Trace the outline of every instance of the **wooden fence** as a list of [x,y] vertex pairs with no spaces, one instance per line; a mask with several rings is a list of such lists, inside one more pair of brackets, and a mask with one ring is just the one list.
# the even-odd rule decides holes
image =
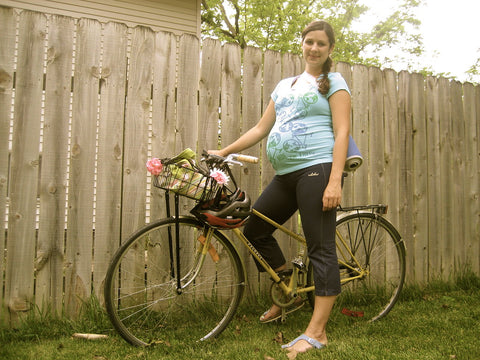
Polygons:
[[[123,24],[65,17],[0,7],[0,217],[5,228],[0,233],[0,323],[11,321],[36,307],[70,315],[76,314],[83,300],[94,294],[102,300],[102,284],[110,258],[122,240],[135,229],[162,214],[162,192],[152,190],[144,164],[150,156],[172,156],[187,146],[199,151],[231,142],[258,120],[274,86],[280,79],[304,71],[301,59],[293,55],[227,45],[208,39],[201,42],[192,35],[176,36],[142,27],[129,28]],[[408,280],[414,282],[426,282],[433,278],[447,278],[457,269],[467,266],[480,275],[480,228],[479,175],[480,87],[421,75],[341,63],[336,68],[346,79],[352,91],[352,133],[365,158],[365,164],[346,181],[343,204],[389,203],[388,218],[396,225],[405,240],[408,252]],[[272,176],[273,171],[265,159],[265,147],[263,142],[248,152],[261,157],[261,164],[242,168],[241,184],[254,197]],[[257,292],[264,279],[257,274],[251,259],[242,252],[248,267],[250,295]],[[291,245],[288,239],[281,239],[282,245],[288,250]],[[187,211],[192,204],[187,201],[181,207]]]

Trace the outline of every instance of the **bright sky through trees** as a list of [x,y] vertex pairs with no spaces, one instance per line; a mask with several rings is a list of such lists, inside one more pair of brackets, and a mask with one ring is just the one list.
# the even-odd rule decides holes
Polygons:
[[[467,77],[465,73],[480,57],[480,32],[479,27],[480,1],[476,0],[424,0],[425,5],[421,6],[416,16],[422,23],[420,30],[423,38],[425,53],[418,61],[426,66],[430,65],[436,73],[449,73],[461,81],[465,81]],[[394,9],[399,0],[362,0],[362,2],[370,8],[370,14],[375,17],[380,16]],[[369,24],[359,24],[362,28]],[[403,70],[399,68],[394,70]]]

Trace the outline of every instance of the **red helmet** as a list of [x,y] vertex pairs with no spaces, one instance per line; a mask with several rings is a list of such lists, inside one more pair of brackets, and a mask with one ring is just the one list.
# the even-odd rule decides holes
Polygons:
[[246,193],[240,189],[237,189],[233,194],[227,195],[223,192],[216,196],[216,198],[210,201],[201,202],[190,212],[203,221],[214,227],[230,229],[242,226],[250,215],[251,207],[251,203],[250,199]]

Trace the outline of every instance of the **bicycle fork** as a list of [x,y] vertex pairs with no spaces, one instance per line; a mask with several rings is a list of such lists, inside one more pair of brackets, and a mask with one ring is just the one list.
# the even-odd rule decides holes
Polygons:
[[[180,244],[179,207],[179,194],[174,194],[174,212],[175,226],[172,233],[172,229],[168,227],[168,237],[170,266],[170,273],[171,279],[176,279],[176,291],[179,296],[182,293],[184,288],[188,287],[196,278],[204,262],[205,257],[208,251],[214,262],[218,262],[220,257],[211,243],[211,239],[214,229],[210,228],[205,232],[199,235],[197,239],[200,243],[199,252],[196,257],[196,264],[185,274],[181,274]],[[165,200],[166,200],[167,217],[171,217],[169,193],[166,192]]]

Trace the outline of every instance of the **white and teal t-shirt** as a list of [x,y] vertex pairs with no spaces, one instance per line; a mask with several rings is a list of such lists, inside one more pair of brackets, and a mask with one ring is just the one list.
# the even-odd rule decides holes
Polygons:
[[333,152],[334,138],[331,112],[328,99],[331,95],[340,90],[350,91],[344,79],[340,73],[329,73],[330,89],[326,96],[319,94],[317,80],[311,75],[305,72],[294,81],[294,77],[285,79],[279,82],[271,96],[275,104],[276,120],[274,125],[269,134],[267,144],[267,155],[278,175],[286,174],[304,168],[321,163],[332,162],[333,158]]

